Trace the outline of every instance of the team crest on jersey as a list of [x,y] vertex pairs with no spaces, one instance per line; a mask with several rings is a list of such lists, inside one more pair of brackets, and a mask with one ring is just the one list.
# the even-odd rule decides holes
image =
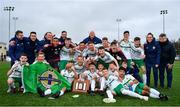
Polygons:
[[154,49],[157,47],[153,46],[153,50]]
[[42,75],[38,77],[38,79],[45,88],[49,88],[54,85],[57,84],[61,84],[61,82],[58,78],[58,77],[54,72],[54,70],[50,69],[47,70],[47,71],[42,74]]

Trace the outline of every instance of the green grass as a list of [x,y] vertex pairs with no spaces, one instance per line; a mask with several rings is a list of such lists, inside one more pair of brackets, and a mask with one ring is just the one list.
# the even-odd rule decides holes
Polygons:
[[174,67],[173,74],[173,85],[172,89],[162,89],[158,88],[158,90],[168,95],[169,97],[169,101],[161,101],[157,99],[150,98],[148,102],[143,101],[138,99],[126,96],[116,97],[117,102],[112,104],[106,104],[101,100],[104,98],[98,95],[94,96],[90,96],[87,94],[80,94],[80,97],[78,98],[72,98],[72,95],[76,94],[74,93],[65,93],[65,95],[57,99],[53,100],[49,100],[48,97],[41,98],[36,94],[22,94],[18,93],[14,94],[10,94],[6,93],[7,89],[7,84],[6,82],[7,78],[6,73],[8,70],[10,66],[9,63],[5,62],[4,63],[0,62],[0,77],[1,75],[0,82],[0,106],[6,106],[6,105],[10,106],[14,106],[14,105],[18,106],[22,105],[27,106],[27,105],[34,106],[40,106],[44,105],[53,106],[72,106],[70,105],[79,106],[123,106],[121,105],[126,106],[180,106],[180,62],[176,62]]

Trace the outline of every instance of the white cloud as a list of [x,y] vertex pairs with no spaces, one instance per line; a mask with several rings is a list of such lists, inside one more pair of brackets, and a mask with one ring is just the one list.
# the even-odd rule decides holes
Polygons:
[[[116,18],[121,18],[123,22],[120,22],[120,33],[122,34],[124,30],[130,30],[132,37],[139,36],[143,37],[142,38],[144,42],[145,40],[144,36],[149,32],[151,32],[158,36],[162,31],[162,16],[160,16],[160,9],[168,9],[168,15],[166,15],[166,33],[169,35],[174,35],[169,39],[176,39],[179,37],[180,33],[179,27],[180,23],[180,12],[179,0],[127,0],[90,0],[87,1],[81,0],[25,0],[27,1],[22,0],[18,0],[14,1],[10,0],[1,0],[0,11],[0,37],[0,41],[7,41],[8,37],[8,13],[3,11],[3,7],[11,5],[15,6],[15,10],[12,14],[12,16],[18,16],[19,18],[17,22],[17,28],[23,30],[26,36],[31,31],[36,31],[38,34],[38,38],[42,39],[45,32],[50,31],[54,33],[59,37],[61,30],[67,30],[69,35],[75,42],[79,42],[88,36],[88,31],[94,30],[99,37],[108,36],[112,40],[118,37],[117,34],[117,25]],[[12,20],[11,25],[12,36],[14,31],[13,28],[13,22]]]

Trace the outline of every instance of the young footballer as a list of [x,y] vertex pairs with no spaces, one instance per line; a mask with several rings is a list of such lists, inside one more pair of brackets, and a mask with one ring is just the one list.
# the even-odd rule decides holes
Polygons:
[[146,84],[146,78],[147,80],[146,75],[146,71],[144,61],[143,61],[145,57],[144,53],[144,49],[142,48],[140,38],[139,37],[135,37],[134,40],[134,45],[131,46],[131,53],[132,61],[141,69],[142,73],[142,75],[143,83]]
[[129,40],[129,35],[130,37],[129,31],[125,31],[124,34],[124,38],[120,41],[119,45],[122,50],[122,51],[127,59],[128,68],[130,65],[132,60],[131,55],[131,45],[133,44],[131,40]]
[[90,82],[90,89],[91,87],[90,95],[94,96],[95,95],[95,91],[94,93],[97,79],[99,76],[98,76],[96,68],[94,63],[90,63],[89,66],[89,70],[84,71],[82,75],[83,78],[89,80]]
[[119,72],[119,78],[122,83],[122,84],[124,88],[137,93],[141,95],[150,96],[151,98],[155,98],[163,100],[168,100],[168,99],[167,95],[164,95],[162,94],[158,91],[154,89],[149,87],[146,85],[142,83],[141,83],[137,80],[131,75],[127,74],[126,76],[125,73],[125,68],[121,67],[118,72]]
[[74,80],[74,79],[78,79],[78,75],[76,71],[75,70],[74,65],[73,67],[73,63],[69,63],[67,64],[65,69],[61,71],[61,75],[64,77],[68,80],[68,82],[72,84]]
[[66,38],[65,40],[65,44],[62,48],[60,52],[60,57],[61,59],[59,65],[60,65],[59,69],[61,70],[65,69],[66,65],[68,62],[69,60],[70,62],[71,56],[70,58],[71,53],[73,53],[72,47],[73,49],[74,47],[71,43],[71,39],[70,38]]
[[59,64],[58,66],[60,59],[60,55],[59,55],[62,48],[62,45],[59,45],[59,41],[58,38],[53,38],[52,43],[53,44],[50,44],[46,47],[44,47],[43,51],[45,55],[45,57],[48,63],[55,69],[60,72],[59,69]]
[[99,77],[98,80],[100,89],[99,87],[99,93],[102,94],[103,94],[103,92],[105,88],[105,79],[103,75],[104,65],[102,64],[98,64],[98,68],[97,73]]
[[106,52],[104,47],[99,47],[98,52],[98,56],[94,59],[99,63],[101,63],[105,66],[106,70],[109,66],[109,63],[114,62],[115,63],[117,68],[119,68],[119,65],[116,59],[108,52]]
[[138,98],[143,100],[148,101],[148,97],[147,96],[143,96],[127,89],[125,88],[124,87],[120,80],[119,81],[119,77],[114,75],[109,75],[109,73],[107,69],[105,69],[104,71],[103,69],[103,74],[106,79],[106,85],[108,88],[108,90],[106,92],[108,96],[109,97],[102,100],[107,103],[115,102],[115,100],[113,96],[114,95],[119,95],[117,96],[123,95],[127,95],[129,96]]
[[29,65],[27,61],[28,59],[26,54],[21,54],[20,58],[18,59],[21,61],[15,62],[15,63],[8,72],[7,74],[8,78],[7,82],[9,87],[7,91],[9,94],[9,92],[13,92],[13,94],[16,90],[15,91],[16,86],[15,88],[15,82],[19,83],[19,87],[20,85],[19,90],[21,92],[23,92],[23,88],[24,88],[22,84],[22,74],[24,65]]
[[79,75],[85,71],[86,70],[84,58],[82,55],[78,55],[80,56],[77,56],[76,61],[74,64],[74,67],[78,75]]

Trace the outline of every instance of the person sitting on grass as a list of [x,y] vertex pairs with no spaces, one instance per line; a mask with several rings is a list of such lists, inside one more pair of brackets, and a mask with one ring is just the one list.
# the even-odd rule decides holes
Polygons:
[[7,93],[11,93],[9,92],[15,93],[16,90],[15,85],[16,82],[19,83],[19,87],[20,85],[19,90],[21,92],[23,92],[23,88],[24,88],[22,84],[22,77],[21,73],[23,72],[23,66],[25,65],[29,65],[27,61],[28,59],[26,54],[21,54],[20,58],[19,59],[20,61],[15,62],[15,63],[8,72],[7,74],[8,78],[7,82],[9,87],[7,91]]
[[75,70],[74,65],[73,67],[73,63],[68,63],[67,65],[66,63],[66,68],[65,69],[61,71],[61,75],[68,80],[68,82],[72,84],[74,80],[74,79],[78,79],[78,75],[76,71]]
[[125,71],[126,69],[122,67],[121,66],[118,72],[119,74],[119,78],[123,86],[126,89],[139,94],[141,95],[148,96],[152,98],[155,98],[163,100],[168,100],[168,99],[167,95],[162,94],[158,91],[154,89],[149,87],[143,83],[141,83],[137,80],[131,75],[127,74],[128,75],[125,75]]
[[86,79],[90,81],[90,89],[91,87],[90,91],[90,95],[93,96],[95,95],[95,89],[97,78],[100,76],[98,76],[96,68],[94,63],[90,63],[89,66],[89,70],[84,71],[81,75],[82,78],[85,79]]
[[107,69],[103,70],[103,74],[106,79],[106,83],[105,81],[107,89],[106,91],[108,98],[104,98],[103,101],[106,103],[113,103],[117,101],[115,100],[113,95],[119,95],[117,96],[126,95],[137,98],[147,101],[148,101],[148,97],[147,96],[143,96],[139,94],[129,90],[124,87],[121,81],[119,81],[119,77],[115,75],[110,75],[110,74]]

